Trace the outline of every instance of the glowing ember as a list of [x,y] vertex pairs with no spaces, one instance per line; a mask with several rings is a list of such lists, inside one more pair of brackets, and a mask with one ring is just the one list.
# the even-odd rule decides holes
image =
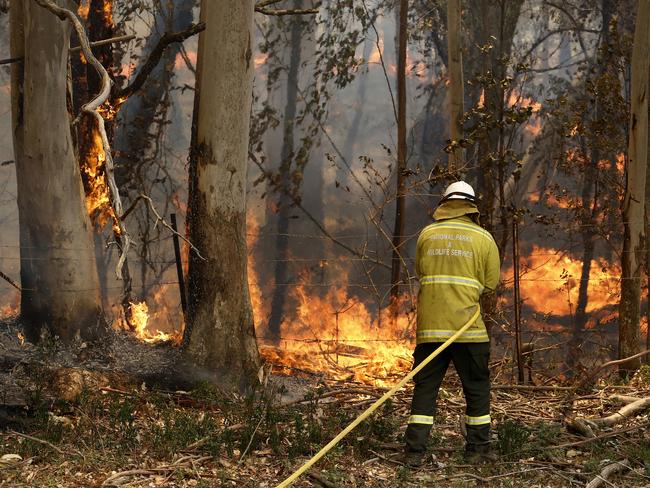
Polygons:
[[20,332],[18,332],[17,335],[17,337],[21,345],[24,345],[25,340],[25,336]]

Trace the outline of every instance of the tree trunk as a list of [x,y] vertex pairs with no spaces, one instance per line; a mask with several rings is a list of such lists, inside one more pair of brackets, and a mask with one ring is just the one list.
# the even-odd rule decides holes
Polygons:
[[[601,158],[599,148],[594,148],[591,153],[589,162],[584,172],[581,200],[581,209],[580,220],[582,227],[582,235],[583,249],[582,264],[573,334],[569,354],[570,366],[577,364],[581,355],[580,347],[583,341],[583,332],[587,322],[586,310],[589,297],[588,293],[590,280],[590,270],[594,256],[595,248],[595,228],[597,224],[596,219],[598,211],[598,193],[596,185],[598,168],[598,164]],[[604,53],[610,40],[609,31],[609,24],[611,19],[612,7],[610,0],[603,0],[601,4],[602,19],[601,30],[601,53]],[[601,58],[600,52],[594,59],[595,81],[602,76],[607,66],[607,60]],[[595,120],[599,120],[601,116],[599,108],[601,104],[597,103],[591,116]]]
[[401,274],[401,251],[403,240],[405,218],[406,164],[406,66],[408,7],[408,0],[400,0],[399,8],[398,51],[397,82],[398,102],[397,137],[397,166],[396,170],[397,180],[396,205],[393,239],[393,250],[391,274],[391,297],[393,304],[399,295],[399,286]]
[[71,26],[31,1],[16,1],[12,2],[12,56],[26,55],[23,64],[13,64],[12,87],[12,103],[14,142],[16,150],[17,196],[20,224],[22,294],[21,299],[21,319],[25,325],[28,338],[34,342],[46,331],[69,341],[77,335],[90,339],[97,337],[103,323],[97,271],[95,266],[91,224],[86,210],[79,167],[75,158],[66,101],[68,54]]
[[[644,229],[643,225],[648,141],[648,81],[650,65],[650,58],[647,54],[650,49],[650,3],[646,0],[639,0],[636,21],[631,68],[632,75],[631,92],[631,115],[629,132],[628,163],[626,174],[626,187],[623,205],[624,238],[623,243],[621,293],[619,308],[619,358],[626,358],[639,352],[640,335],[639,331],[641,267],[643,263]],[[636,370],[641,365],[638,358],[622,365],[620,369],[624,372]]]
[[298,73],[301,61],[301,41],[302,29],[300,19],[293,19],[290,24],[291,26],[289,64],[286,89],[286,106],[284,116],[283,140],[280,158],[281,162],[279,169],[280,186],[278,195],[276,196],[278,209],[275,233],[275,245],[274,287],[268,326],[268,332],[270,337],[275,340],[280,339],[280,330],[287,293],[289,246],[289,240],[288,236],[291,207],[290,193],[296,190],[292,186],[292,161],[294,157],[294,135],[298,94],[299,73]]
[[259,362],[247,278],[246,211],[246,179],[253,72],[251,42],[253,38],[253,0],[203,0],[200,14],[208,28],[200,34],[197,73],[196,147],[192,148],[193,157],[190,164],[189,228],[190,238],[204,256],[204,261],[194,252],[189,256],[189,296],[187,352],[191,359],[227,384],[244,388],[252,384],[259,366]]
[[[448,0],[448,64],[450,112],[450,139],[456,143],[463,138],[463,129],[462,118],[464,110],[463,106],[464,90],[463,74],[462,70],[461,5],[461,0]],[[464,160],[464,151],[462,147],[458,146],[454,146],[454,150],[449,155],[449,169],[452,171],[460,167]]]
[[[357,142],[366,103],[366,96],[369,72],[360,72],[357,77],[358,89],[356,96],[354,116],[347,133],[342,152],[349,165],[353,166],[355,159],[355,145]],[[346,187],[349,176],[349,171],[342,161],[337,171],[337,180],[344,189]],[[369,36],[364,42],[363,53],[363,59],[368,59],[375,45]]]

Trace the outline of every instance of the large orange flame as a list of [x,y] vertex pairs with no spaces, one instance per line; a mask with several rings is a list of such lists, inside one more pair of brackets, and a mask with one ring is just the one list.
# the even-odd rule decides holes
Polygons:
[[[290,372],[297,369],[321,374],[325,373],[332,378],[360,381],[368,384],[383,385],[391,384],[397,376],[410,368],[415,326],[412,313],[400,313],[395,321],[389,306],[385,308],[378,314],[374,313],[344,286],[333,286],[319,297],[308,284],[315,279],[308,270],[301,273],[298,280],[299,284],[287,290],[290,300],[296,304],[295,311],[285,316],[280,329],[280,340],[276,343],[275,338],[267,337],[266,324],[270,309],[260,285],[252,252],[259,234],[259,227],[249,214],[248,261],[249,287],[256,325],[256,331],[262,356],[269,362]],[[397,307],[408,312],[410,306],[410,295],[404,295]],[[345,282],[348,277],[345,269],[336,269],[337,281]]]
[[[521,274],[520,283],[522,299],[526,305],[540,313],[558,316],[569,316],[575,314],[581,281],[583,263],[579,260],[563,254],[554,249],[534,245],[531,254],[521,258]],[[588,300],[585,313],[590,314],[588,326],[593,326],[597,320],[607,319],[613,305],[618,304],[620,288],[620,268],[599,257],[591,262],[588,286]],[[512,282],[514,268],[510,267],[502,274],[508,281]]]

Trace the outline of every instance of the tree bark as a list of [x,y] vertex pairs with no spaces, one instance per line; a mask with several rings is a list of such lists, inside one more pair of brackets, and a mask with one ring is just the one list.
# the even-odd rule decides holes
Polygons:
[[408,0],[400,0],[399,9],[398,52],[397,80],[398,104],[397,137],[397,166],[396,170],[397,180],[396,207],[393,237],[393,250],[391,274],[391,298],[394,304],[399,295],[399,286],[401,275],[401,250],[403,241],[405,217],[406,169],[406,153],[407,149],[406,138],[406,65],[408,6]]
[[[463,129],[462,118],[464,110],[463,106],[464,90],[462,59],[461,16],[461,0],[448,0],[447,10],[448,14],[448,63],[450,114],[450,139],[456,143],[463,138]],[[462,147],[455,145],[453,150],[449,155],[449,169],[452,171],[460,166],[464,160],[464,151]]]
[[[591,152],[588,164],[584,171],[581,198],[581,209],[580,220],[582,227],[583,256],[573,334],[569,349],[569,366],[577,365],[581,354],[580,347],[582,343],[584,329],[588,320],[586,312],[589,297],[588,293],[590,280],[590,271],[595,251],[595,230],[598,211],[598,193],[596,184],[597,180],[598,164],[601,158],[600,149],[594,148]],[[601,4],[602,19],[600,51],[604,53],[609,42],[609,25],[612,13],[611,0],[603,0]],[[606,59],[602,59],[600,52],[594,59],[595,80],[603,76],[608,65]],[[600,120],[600,104],[597,103],[590,117],[594,120]]]
[[253,0],[203,0],[200,14],[208,27],[200,36],[197,68],[196,141],[190,166],[189,228],[190,238],[205,257],[206,261],[191,252],[189,266],[189,323],[186,352],[194,363],[205,368],[210,376],[241,389],[251,385],[259,367],[259,362],[247,278],[246,211],[246,180],[253,73],[251,42],[253,38]]
[[[623,241],[621,295],[619,307],[619,357],[624,358],[633,355],[639,351],[640,334],[639,330],[641,269],[644,261],[643,245],[644,246],[643,226],[648,142],[648,81],[650,65],[650,58],[647,54],[650,49],[650,3],[646,0],[639,0],[636,21],[631,68],[632,77],[631,90],[631,112],[628,151],[628,165],[626,173],[626,187],[623,205],[624,240]],[[641,360],[635,359],[620,366],[623,374],[638,369]]]
[[[298,97],[299,69],[301,62],[301,44],[302,28],[300,19],[293,19],[290,23],[291,27],[290,42],[289,67],[287,75],[286,96],[286,104],[284,116],[283,140],[280,158],[279,176],[280,180],[280,191],[277,197],[277,210],[275,245],[274,287],[268,326],[268,330],[270,337],[276,340],[280,338],[280,330],[287,293],[286,285],[288,278],[289,238],[288,238],[291,203],[290,193],[296,190],[291,185],[292,161],[294,157],[294,135]],[[296,3],[295,8],[300,7]]]
[[45,331],[70,341],[77,335],[89,339],[97,338],[103,324],[97,272],[95,265],[91,225],[86,210],[79,166],[75,158],[66,101],[68,52],[71,30],[69,22],[61,20],[32,1],[18,1],[12,1],[12,56],[24,55],[24,64],[14,63],[12,79],[12,103],[14,142],[16,150],[17,196],[20,224],[21,263],[21,319],[25,325],[28,338],[36,342]]

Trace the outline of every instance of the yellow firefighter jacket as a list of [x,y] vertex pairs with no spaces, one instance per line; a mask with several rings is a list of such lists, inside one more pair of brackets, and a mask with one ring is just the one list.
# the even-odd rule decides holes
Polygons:
[[[485,290],[494,290],[499,282],[500,262],[497,246],[491,234],[475,223],[470,216],[480,213],[475,205],[465,200],[450,200],[441,204],[434,213],[435,222],[422,230],[417,241],[416,258],[416,270],[420,283],[417,314],[417,343],[445,341],[467,322],[476,310],[481,293]],[[456,342],[488,342],[489,338],[483,321],[481,317],[462,335]]]

